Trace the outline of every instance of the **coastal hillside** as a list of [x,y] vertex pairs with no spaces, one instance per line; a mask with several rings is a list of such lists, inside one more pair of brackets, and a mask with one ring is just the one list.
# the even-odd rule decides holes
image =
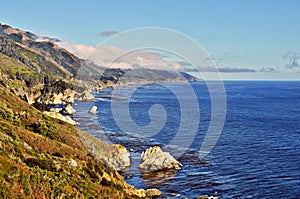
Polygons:
[[61,197],[82,198],[94,197],[111,198],[145,198],[147,195],[145,190],[139,190],[126,183],[120,174],[93,158],[82,143],[80,136],[85,134],[69,124],[49,117],[22,100],[0,84],[0,188],[0,194],[1,198],[16,198],[20,197],[31,198],[57,198]]
[[[75,79],[76,71],[83,61],[65,50],[61,49],[49,42],[36,42],[32,40],[33,34],[12,28],[10,26],[0,25],[0,185],[0,198],[16,198],[20,197],[31,198],[59,198],[63,197],[76,198],[86,198],[90,197],[97,198],[153,198],[153,190],[137,189],[125,182],[123,178],[116,170],[124,164],[121,159],[119,160],[116,154],[127,153],[125,147],[118,145],[110,145],[84,132],[77,129],[72,125],[61,120],[50,117],[44,111],[48,109],[48,105],[53,104],[73,103],[79,98],[83,100],[89,100],[87,93],[97,81],[79,81]],[[91,149],[87,148],[93,145],[94,150],[91,154]]]

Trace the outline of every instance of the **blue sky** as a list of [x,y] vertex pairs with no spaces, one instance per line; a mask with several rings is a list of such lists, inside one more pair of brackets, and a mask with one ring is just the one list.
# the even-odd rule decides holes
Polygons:
[[[253,68],[258,71],[264,68],[274,68],[281,72],[300,72],[300,0],[243,0],[228,0],[224,1],[218,0],[191,0],[187,1],[181,0],[147,1],[138,0],[124,1],[60,1],[56,0],[48,1],[36,1],[32,0],[22,1],[12,0],[1,2],[0,22],[8,24],[18,28],[32,31],[39,34],[53,36],[74,43],[89,45],[97,45],[106,38],[98,35],[100,32],[113,30],[119,32],[134,28],[145,27],[160,27],[174,29],[191,37],[204,47],[215,59],[219,67],[228,68]],[[289,70],[289,65],[293,64],[293,70]],[[288,54],[284,60],[284,54]]]

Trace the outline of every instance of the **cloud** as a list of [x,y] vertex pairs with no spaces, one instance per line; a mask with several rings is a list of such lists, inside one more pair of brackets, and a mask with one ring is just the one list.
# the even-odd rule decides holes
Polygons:
[[228,73],[252,73],[257,71],[255,69],[247,68],[219,68],[220,73],[221,72]]
[[282,55],[282,59],[285,61],[285,65],[284,65],[286,69],[299,69],[300,67],[300,62],[299,64],[300,57],[300,53],[299,53],[295,51],[291,48],[287,50],[287,52]]
[[108,37],[114,35],[119,34],[119,32],[111,30],[106,30],[101,32],[97,35],[96,36]]
[[237,55],[234,55],[230,53],[227,52],[225,53],[221,56],[218,56],[212,55],[208,58],[205,59],[206,63],[207,61],[208,63],[213,61],[214,63],[218,65],[219,64],[222,62],[224,62],[226,60],[230,60],[235,58],[239,58],[238,57]]
[[65,49],[82,59],[87,59],[90,55],[95,49],[96,48],[92,46],[88,46],[79,44],[74,44],[64,41],[59,41],[54,43],[60,47]]
[[258,71],[261,72],[275,72],[276,70],[276,68],[274,67],[263,67]]

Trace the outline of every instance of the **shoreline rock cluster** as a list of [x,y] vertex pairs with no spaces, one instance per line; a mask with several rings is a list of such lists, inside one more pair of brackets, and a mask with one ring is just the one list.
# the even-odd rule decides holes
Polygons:
[[[78,135],[85,147],[89,152],[95,159],[100,161],[107,166],[117,171],[125,170],[129,168],[131,164],[131,160],[130,153],[125,147],[119,144],[109,144],[101,140],[86,132],[78,130]],[[142,152],[139,167],[141,173],[147,173],[160,171],[167,170],[177,170],[182,168],[182,164],[179,163],[170,153],[162,151],[162,149],[158,146],[153,146]],[[77,125],[79,124],[70,117],[70,116],[76,113],[76,111],[71,104],[68,104],[62,108],[53,108],[49,111],[44,111],[45,114],[53,118],[59,119],[72,125]],[[138,194],[142,197],[147,197],[151,198],[160,196],[163,193],[157,189],[140,189]],[[97,114],[97,107],[93,106],[88,112],[92,114]],[[76,164],[71,161],[68,164],[75,167]]]
[[[85,133],[85,135],[81,137],[83,143],[91,154],[94,157],[110,167],[116,170],[122,170],[130,166],[131,163],[129,151],[123,146],[119,144],[108,144],[89,134]],[[141,154],[141,158],[139,168],[143,173],[165,170],[173,169],[177,170],[182,168],[182,166],[171,154],[167,152],[163,152],[159,146],[154,146],[149,148]],[[44,111],[45,114],[53,118],[59,119],[72,125],[78,125],[80,124],[73,120],[70,116],[76,113],[76,111],[71,104],[68,104],[62,108],[51,108],[50,111]],[[88,112],[92,114],[97,114],[97,107],[93,106]]]
[[50,111],[43,111],[44,114],[48,115],[48,116],[68,123],[75,126],[75,125],[79,125],[79,123],[75,121],[71,118],[71,114],[72,115],[76,113],[76,110],[70,105],[72,104],[68,104],[62,108],[51,108]]

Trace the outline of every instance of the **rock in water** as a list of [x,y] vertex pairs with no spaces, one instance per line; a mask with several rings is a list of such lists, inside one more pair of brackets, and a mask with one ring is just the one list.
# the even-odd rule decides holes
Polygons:
[[72,115],[76,113],[76,110],[69,104],[67,104],[62,110],[63,114],[70,115]]
[[141,161],[139,167],[142,171],[147,172],[157,171],[161,170],[170,169],[181,169],[182,165],[169,153],[167,152],[163,152],[159,146],[149,147],[145,152],[142,153],[141,157]]
[[157,189],[151,188],[152,189],[147,189],[146,192],[146,196],[150,198],[158,197],[162,195],[162,192]]
[[110,162],[114,164],[114,168],[122,168],[129,167],[131,163],[130,157],[130,153],[128,151],[123,145],[118,144],[114,144],[111,146],[115,149],[112,149],[112,155],[111,159],[113,159],[115,160]]
[[89,111],[89,113],[93,114],[97,114],[97,106],[93,106]]

